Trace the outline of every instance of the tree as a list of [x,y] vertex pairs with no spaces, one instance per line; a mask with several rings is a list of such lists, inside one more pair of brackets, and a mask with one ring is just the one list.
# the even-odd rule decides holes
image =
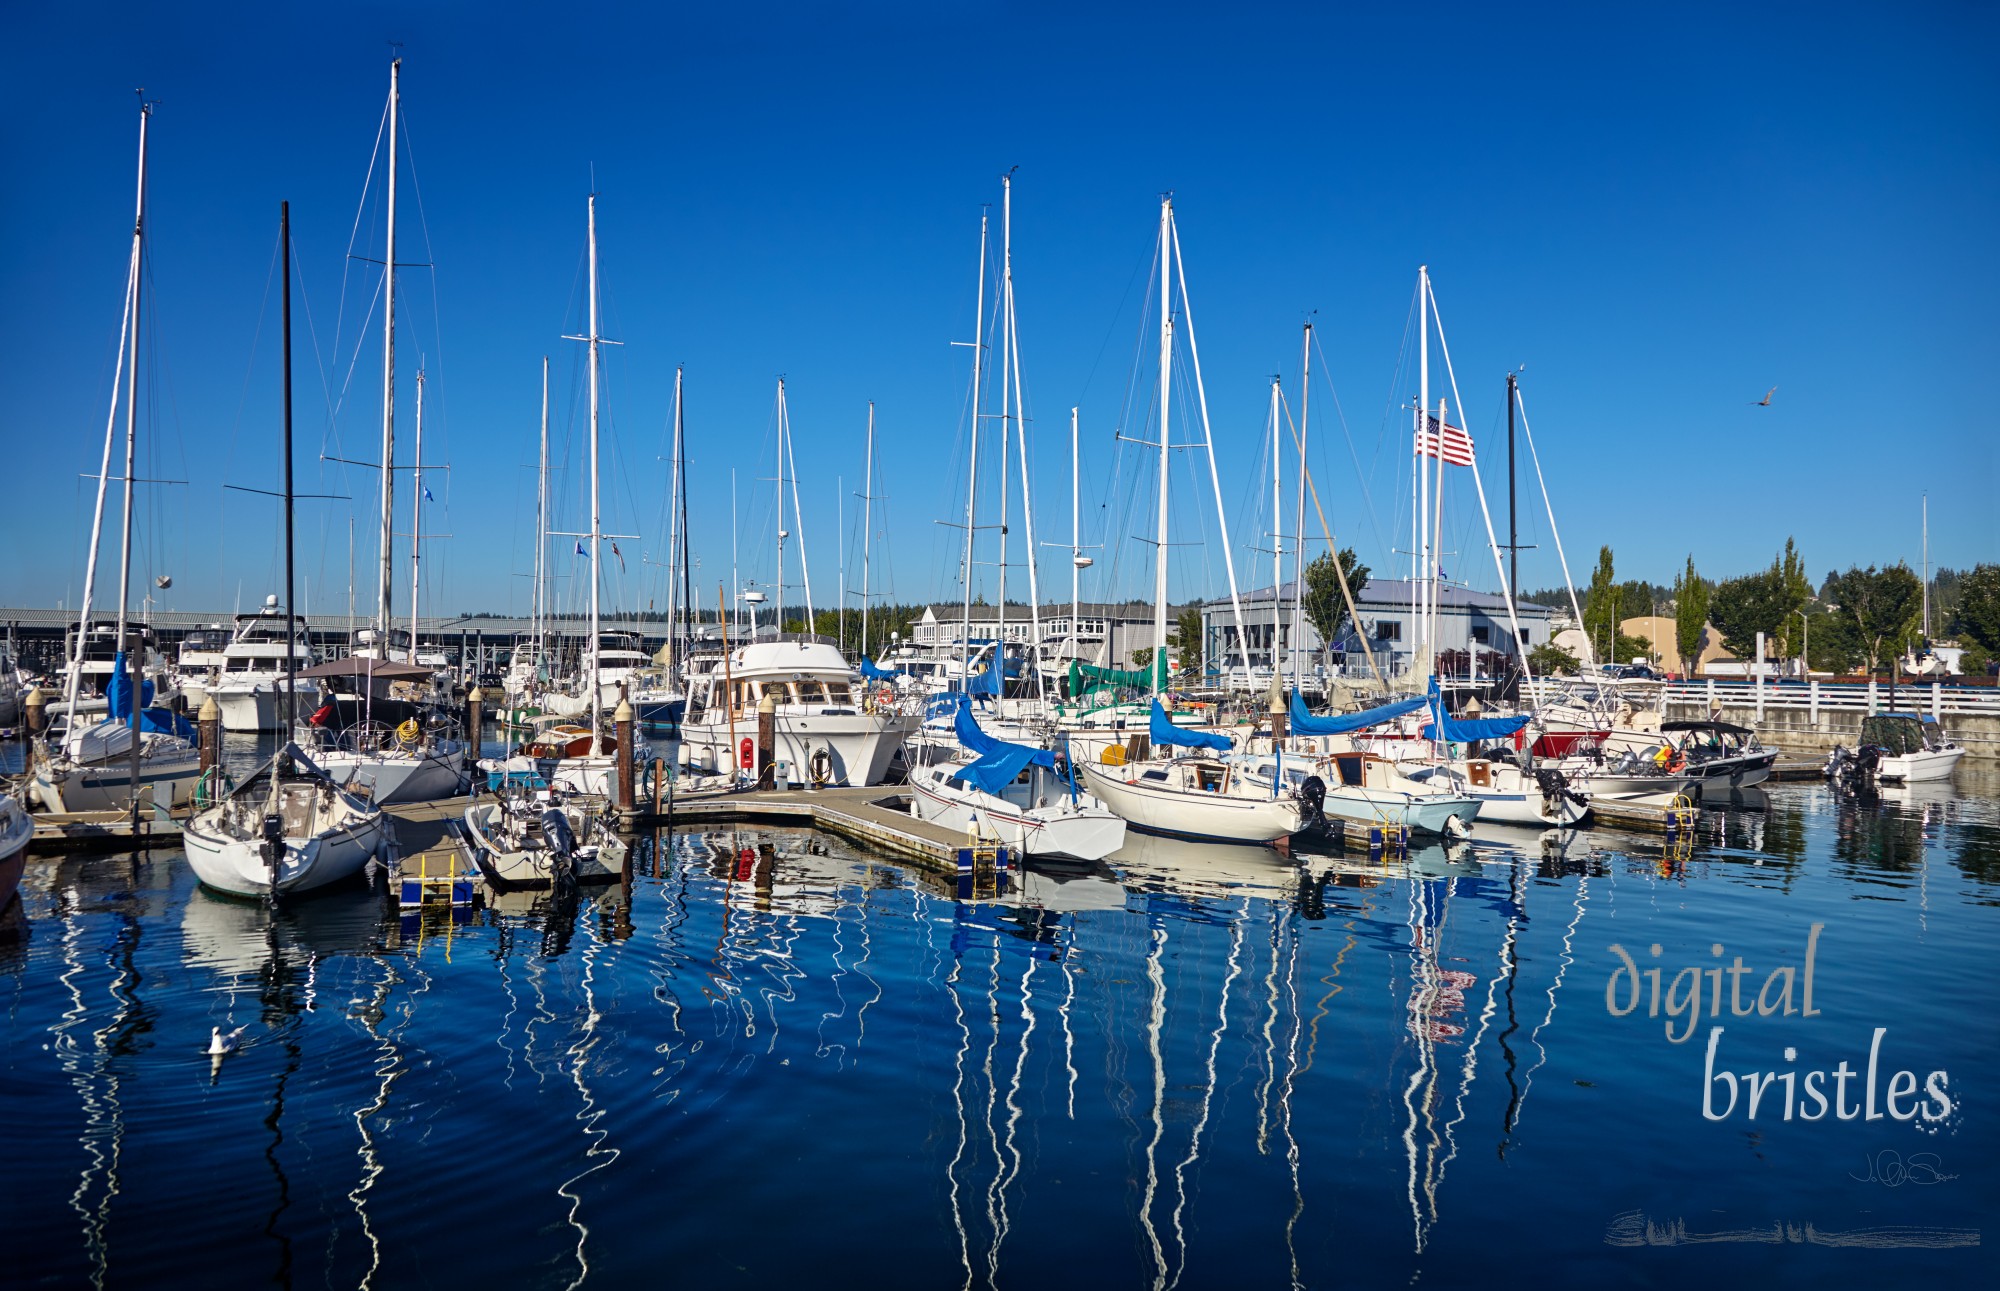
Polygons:
[[1685,569],[1673,587],[1676,643],[1684,674],[1690,678],[1698,675],[1709,611],[1711,584],[1698,574],[1691,553]]
[[1133,649],[1131,653],[1132,664],[1135,671],[1146,671],[1152,663],[1154,647],[1148,646]]
[[1812,586],[1806,572],[1804,562],[1797,550],[1793,539],[1788,536],[1784,549],[1772,567],[1779,578],[1784,609],[1784,618],[1779,628],[1780,652],[1785,658],[1799,658],[1803,650],[1806,629],[1799,615],[1812,599]]
[[1592,650],[1601,662],[1609,661],[1605,656],[1616,649],[1615,636],[1622,606],[1622,597],[1616,584],[1612,550],[1608,545],[1601,548],[1598,564],[1592,576],[1582,609],[1584,619],[1583,628]]
[[1957,582],[1957,602],[1950,622],[1952,631],[1966,644],[1976,645],[1989,655],[2000,652],[2000,565],[1981,564]]
[[1876,567],[1851,568],[1832,581],[1832,598],[1840,613],[1855,627],[1861,652],[1871,674],[1878,670],[1882,662],[1901,653],[1919,627],[1923,591],[1921,581],[1903,563],[1877,571]]
[[[1347,605],[1342,593],[1334,557],[1329,553],[1323,553],[1309,564],[1304,572],[1304,614],[1325,647],[1332,648],[1347,621]],[[1345,574],[1348,588],[1357,593],[1369,578],[1370,568],[1360,563],[1353,548],[1342,548],[1338,554],[1338,570]]]
[[1763,633],[1768,642],[1777,635],[1786,613],[1783,577],[1774,569],[1718,582],[1710,595],[1709,616],[1729,650],[1740,659],[1755,658],[1757,634]]
[[1533,673],[1538,676],[1576,673],[1581,665],[1576,656],[1546,640],[1529,653],[1528,664]]
[[1201,607],[1198,602],[1183,608],[1176,621],[1174,640],[1178,643],[1182,670],[1198,673],[1202,670],[1204,660],[1204,627]]

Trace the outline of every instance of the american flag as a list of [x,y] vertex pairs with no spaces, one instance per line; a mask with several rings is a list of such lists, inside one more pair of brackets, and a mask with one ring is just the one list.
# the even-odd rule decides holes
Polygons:
[[1469,466],[1474,464],[1474,447],[1469,432],[1441,421],[1434,415],[1426,415],[1424,429],[1418,432],[1416,449],[1419,454],[1439,458],[1453,465]]

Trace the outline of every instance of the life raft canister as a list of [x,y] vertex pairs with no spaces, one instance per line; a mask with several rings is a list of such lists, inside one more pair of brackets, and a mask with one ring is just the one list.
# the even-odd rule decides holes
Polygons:
[[746,736],[741,739],[739,746],[739,764],[742,769],[747,770],[754,768],[754,743],[750,737]]

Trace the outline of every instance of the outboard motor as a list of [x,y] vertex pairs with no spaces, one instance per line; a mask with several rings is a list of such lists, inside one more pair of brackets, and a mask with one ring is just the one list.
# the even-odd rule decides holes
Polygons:
[[560,809],[559,801],[552,796],[540,816],[540,829],[549,854],[551,887],[558,898],[573,897],[576,889],[576,841],[573,829],[567,817]]
[[1565,774],[1553,768],[1538,768],[1533,768],[1532,773],[1547,803],[1552,806],[1567,798],[1581,807],[1589,807],[1589,799],[1569,787],[1569,780]]
[[273,813],[265,815],[262,819],[259,853],[270,872],[273,892],[277,885],[277,870],[285,855],[282,815]]
[[1296,792],[1296,797],[1302,806],[1305,823],[1315,826],[1324,822],[1325,781],[1317,775],[1309,775],[1303,781]]

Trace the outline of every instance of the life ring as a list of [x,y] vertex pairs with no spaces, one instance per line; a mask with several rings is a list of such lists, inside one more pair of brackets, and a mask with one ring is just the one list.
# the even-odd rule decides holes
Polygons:
[[399,743],[407,746],[415,744],[419,738],[421,729],[418,721],[414,718],[407,718],[396,729],[395,734]]
[[821,746],[813,751],[809,763],[809,771],[814,788],[822,787],[831,781],[833,770],[832,760],[827,746]]
[[891,686],[885,684],[878,688],[875,698],[878,704],[885,705],[892,703],[894,698],[894,692]]
[[1669,774],[1678,774],[1686,767],[1686,759],[1683,753],[1676,751],[1669,758],[1666,763],[1666,769]]

